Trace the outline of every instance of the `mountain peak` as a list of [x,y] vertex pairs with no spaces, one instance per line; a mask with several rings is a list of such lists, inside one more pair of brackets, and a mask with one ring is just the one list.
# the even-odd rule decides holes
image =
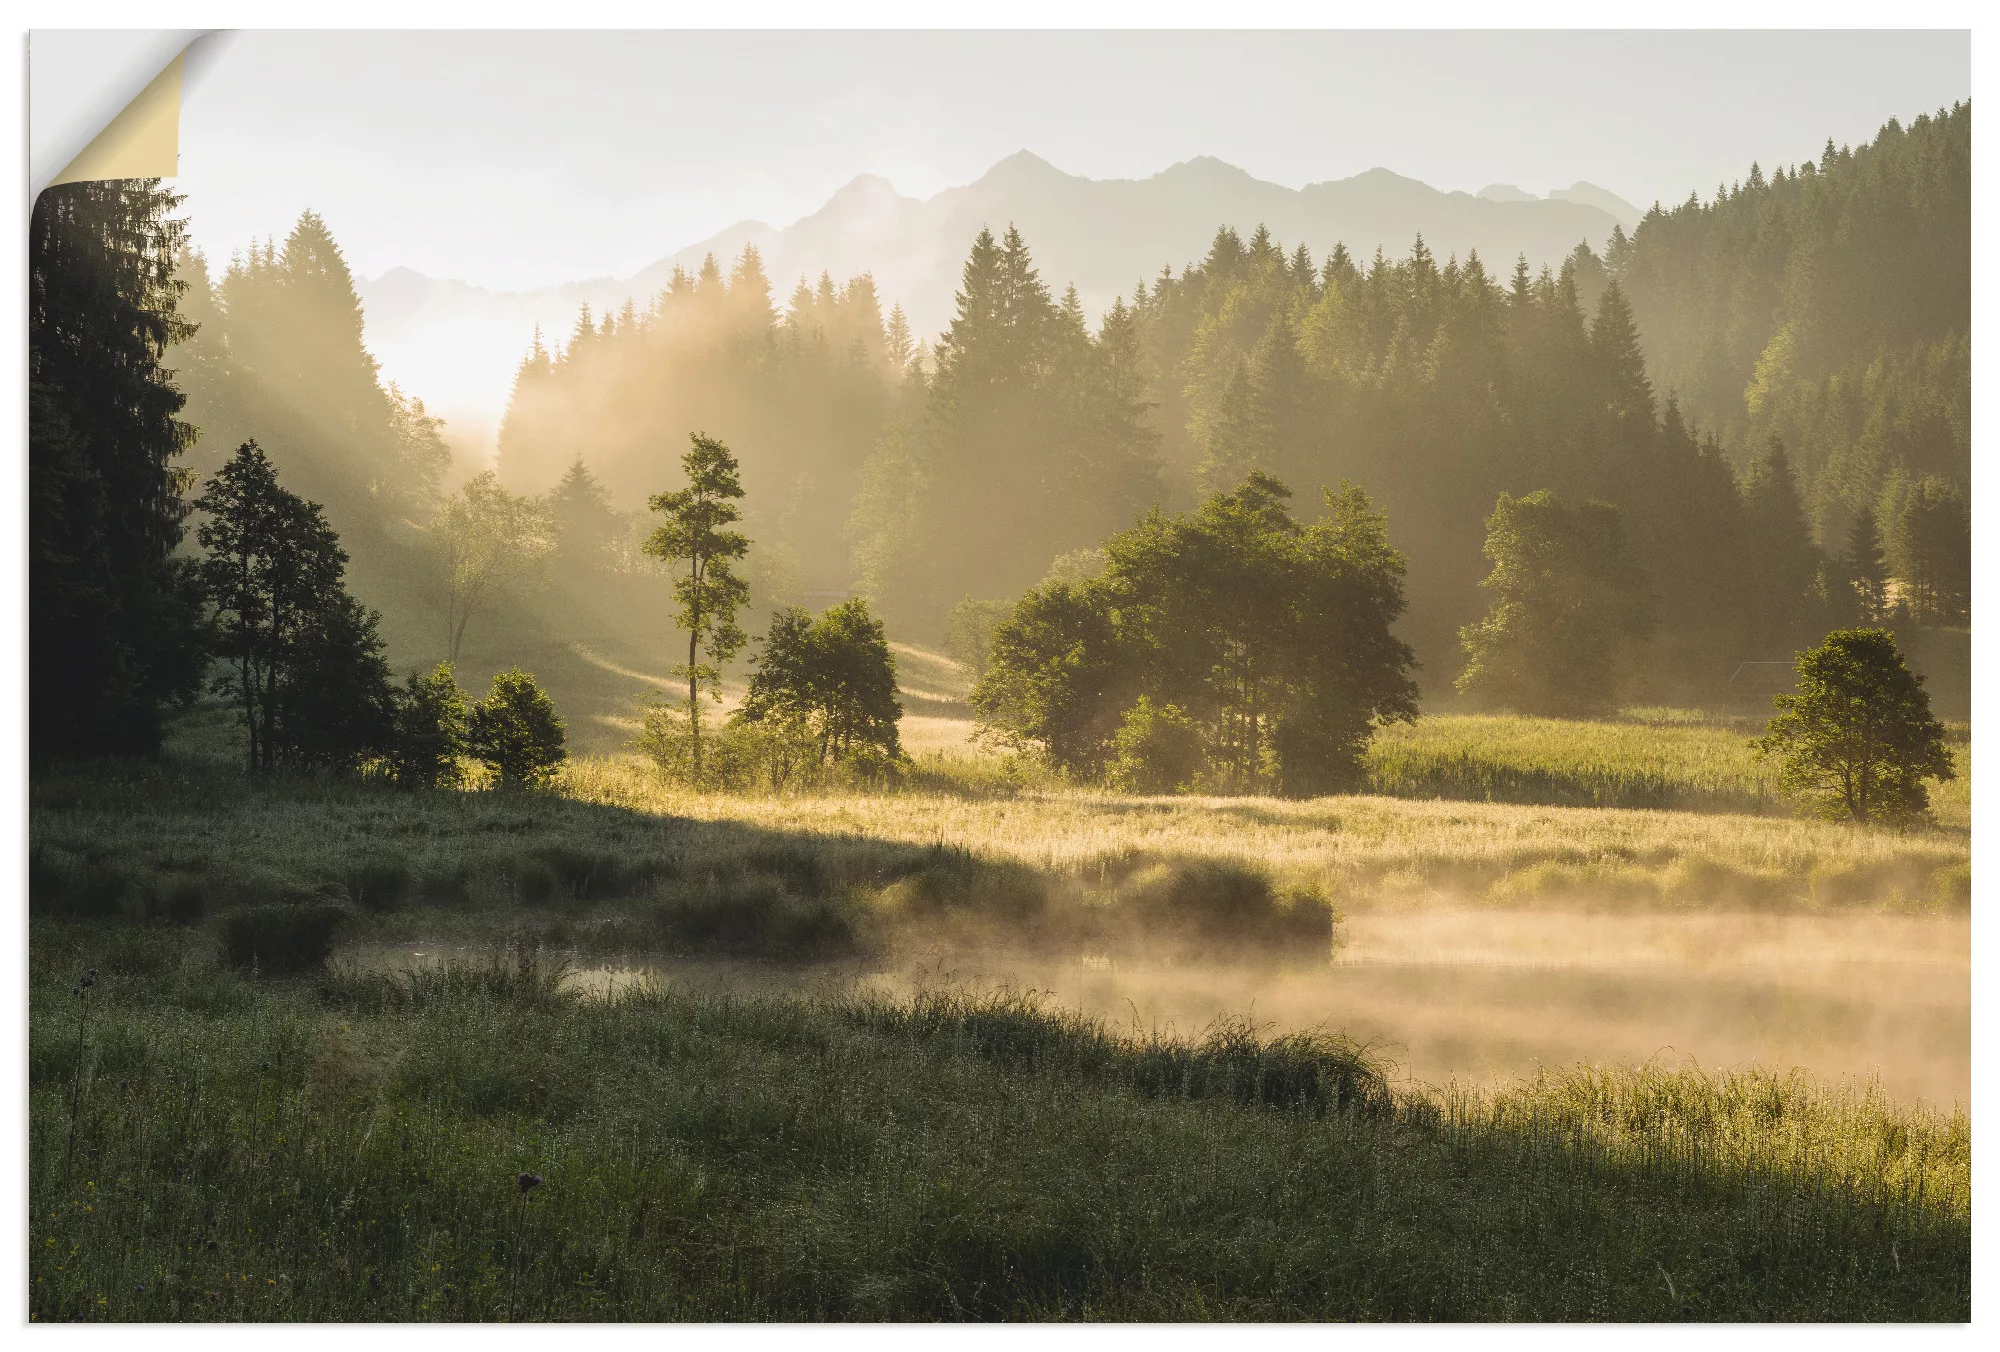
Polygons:
[[1173,165],[1159,174],[1159,178],[1189,178],[1204,184],[1227,185],[1255,182],[1254,176],[1239,167],[1213,156],[1202,155]]
[[1553,189],[1549,194],[1549,200],[1570,202],[1594,208],[1610,216],[1629,230],[1635,227],[1642,215],[1638,208],[1610,191],[1585,181],[1579,180],[1566,189]]
[[1013,183],[1038,180],[1065,179],[1072,177],[1025,148],[997,161],[978,181],[984,183],[998,180]]
[[829,200],[829,205],[834,202],[857,199],[862,200],[893,199],[901,196],[887,178],[864,172],[858,175],[835,192]]
[[1542,200],[1511,183],[1492,183],[1481,189],[1475,194],[1478,198],[1499,203],[1531,202]]

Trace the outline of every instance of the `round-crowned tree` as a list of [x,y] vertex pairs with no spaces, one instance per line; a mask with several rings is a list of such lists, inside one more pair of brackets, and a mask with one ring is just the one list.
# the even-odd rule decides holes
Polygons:
[[449,662],[443,662],[429,673],[410,672],[405,685],[394,692],[394,729],[388,760],[395,783],[407,788],[439,788],[459,785],[462,775],[459,758],[465,753],[469,710]]
[[1926,815],[1929,805],[1925,779],[1951,780],[1955,774],[1942,725],[1932,714],[1922,678],[1909,670],[1892,636],[1882,629],[1849,629],[1831,632],[1820,645],[1798,656],[1798,692],[1775,697],[1780,711],[1755,745],[1761,753],[1781,759],[1781,786],[1824,816],[1862,821],[1910,821]]
[[495,676],[489,696],[472,707],[467,722],[467,745],[472,754],[492,769],[501,787],[533,786],[547,782],[566,758],[565,727],[553,704],[532,675],[515,668]]

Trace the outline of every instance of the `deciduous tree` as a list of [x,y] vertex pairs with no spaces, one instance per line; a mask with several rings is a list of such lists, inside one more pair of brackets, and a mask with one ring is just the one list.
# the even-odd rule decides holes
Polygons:
[[505,490],[491,470],[469,479],[458,492],[446,499],[431,522],[430,534],[443,574],[447,636],[447,662],[457,663],[466,628],[473,617],[486,609],[502,589],[537,578],[553,551],[549,516],[543,503]]
[[1532,713],[1575,716],[1613,707],[1631,678],[1638,643],[1649,633],[1649,597],[1644,578],[1627,555],[1619,511],[1605,502],[1567,502],[1545,489],[1517,499],[1502,492],[1488,521],[1485,553],[1493,568],[1482,584],[1494,594],[1486,618],[1460,631],[1468,662],[1456,685],[1480,702]]
[[1830,633],[1822,644],[1798,656],[1798,692],[1775,697],[1780,711],[1755,746],[1782,761],[1781,784],[1822,815],[1859,821],[1909,821],[1928,812],[1927,779],[1951,780],[1955,774],[1942,725],[1933,717],[1922,677],[1910,672],[1891,635],[1881,629],[1848,629]]
[[344,590],[345,553],[319,507],[282,488],[263,449],[247,441],[211,480],[193,506],[207,515],[196,534],[205,552],[198,573],[215,616],[219,654],[228,665],[214,687],[236,703],[248,737],[248,765],[255,772],[287,767],[350,769],[386,744],[390,720],[390,687],[375,617]]
[[854,598],[829,608],[816,620],[801,608],[787,608],[774,615],[738,718],[745,722],[789,722],[808,728],[818,744],[820,764],[866,758],[894,759],[901,754],[897,726],[902,711],[896,697],[895,664],[881,622],[870,615],[865,600]]

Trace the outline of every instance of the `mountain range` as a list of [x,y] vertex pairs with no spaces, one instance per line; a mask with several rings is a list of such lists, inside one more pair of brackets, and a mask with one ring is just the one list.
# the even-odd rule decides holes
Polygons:
[[949,323],[963,261],[978,230],[1018,225],[1052,291],[1073,283],[1092,317],[1166,266],[1180,269],[1204,255],[1217,228],[1227,224],[1245,235],[1264,224],[1288,249],[1303,241],[1318,260],[1338,242],[1359,257],[1405,254],[1419,233],[1440,259],[1477,250],[1492,271],[1504,274],[1521,254],[1534,266],[1557,262],[1581,241],[1599,249],[1616,224],[1631,229],[1641,213],[1606,190],[1581,182],[1539,198],[1507,183],[1473,193],[1445,192],[1381,168],[1296,189],[1263,181],[1216,158],[1198,157],[1139,180],[1095,180],[1067,173],[1024,150],[998,162],[975,182],[922,199],[905,196],[878,175],[857,176],[815,212],[784,228],[746,220],[659,259],[629,278],[597,278],[521,292],[499,292],[398,268],[356,283],[366,314],[368,343],[387,375],[451,420],[465,449],[491,442],[517,365],[537,326],[554,339],[565,337],[586,302],[599,314],[630,299],[643,307],[679,266],[695,270],[711,252],[725,268],[749,243],[758,246],[781,306],[801,276],[873,274],[885,308],[900,301],[917,335],[932,338]]

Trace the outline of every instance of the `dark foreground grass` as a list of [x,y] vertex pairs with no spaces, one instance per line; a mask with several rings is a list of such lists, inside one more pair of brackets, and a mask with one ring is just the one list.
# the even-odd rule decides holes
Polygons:
[[1968,1123],[1791,1078],[1650,1070],[1556,1075],[1496,1096],[1393,1091],[1362,1050],[1331,1036],[1267,1040],[1238,1025],[1196,1042],[1136,1041],[1025,1001],[934,995],[910,1003],[702,997],[646,985],[586,1001],[531,955],[399,975],[245,976],[203,929],[41,919],[30,928],[30,1309],[35,1320],[340,1319],[1967,1319],[1970,1307]]
[[336,942],[493,944],[504,933],[528,933],[548,946],[613,957],[641,954],[802,962],[881,959],[896,951],[1007,947],[1026,952],[1131,956],[1167,961],[1229,957],[1324,962],[1335,943],[1337,913],[1319,885],[1284,879],[1257,863],[1124,850],[1066,868],[1042,867],[940,841],[919,844],[854,833],[808,833],[630,810],[554,792],[399,792],[386,786],[278,776],[251,782],[233,767],[169,761],[43,767],[30,788],[29,904],[33,915],[207,928],[236,965],[269,975],[317,968]]

